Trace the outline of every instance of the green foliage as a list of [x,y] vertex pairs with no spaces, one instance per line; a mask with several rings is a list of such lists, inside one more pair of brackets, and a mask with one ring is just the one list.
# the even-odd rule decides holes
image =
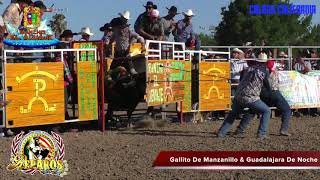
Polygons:
[[208,34],[200,33],[198,36],[201,41],[201,45],[206,46],[212,46],[216,45],[216,42],[213,35],[209,34],[211,35]]
[[58,37],[62,34],[63,31],[67,29],[67,24],[66,17],[62,14],[55,14],[50,21],[49,25],[55,33],[55,36]]
[[219,45],[241,45],[247,42],[255,42],[255,44],[260,45],[263,40],[266,41],[266,45],[319,45],[319,39],[320,25],[315,26],[311,24],[312,16],[294,15],[280,15],[276,14],[272,15],[249,15],[249,4],[290,4],[289,0],[235,0],[229,4],[228,9],[224,6],[221,13],[223,19],[216,28],[215,39]]

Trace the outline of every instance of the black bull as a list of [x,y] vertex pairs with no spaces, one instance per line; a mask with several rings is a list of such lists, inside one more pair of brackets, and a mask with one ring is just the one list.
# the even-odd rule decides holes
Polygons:
[[[116,82],[111,86],[112,82],[105,79],[105,100],[108,104],[108,109],[106,115],[106,120],[112,120],[113,112],[116,111],[123,111],[123,110],[127,111],[128,120],[131,125],[131,118],[132,114],[139,103],[139,102],[143,101],[146,89],[146,59],[144,55],[138,55],[133,57],[132,56],[132,61],[135,68],[138,74],[133,77],[128,77],[123,81],[127,82],[131,82],[130,84],[134,83],[134,86],[125,87],[121,86],[121,82]],[[125,62],[122,66],[126,66]]]

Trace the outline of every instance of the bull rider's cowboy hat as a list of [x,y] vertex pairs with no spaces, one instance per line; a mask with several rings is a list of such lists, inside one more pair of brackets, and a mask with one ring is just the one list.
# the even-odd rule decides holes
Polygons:
[[190,17],[196,16],[195,15],[191,9],[189,9],[185,12],[183,12],[183,15]]
[[268,57],[266,53],[262,52],[261,52],[256,60],[258,62],[262,62],[263,63],[268,61]]
[[91,36],[95,34],[93,33],[92,33],[89,27],[83,27],[81,30],[80,34],[82,34],[80,35],[86,34]]
[[74,33],[70,30],[64,30],[62,34],[61,33],[60,38],[67,37],[74,37],[72,36],[77,35],[77,33]]
[[172,12],[176,15],[181,14],[177,12],[177,7],[175,6],[171,6],[170,8],[166,7],[166,9],[170,12]]
[[128,20],[130,19],[130,12],[126,10],[127,11],[125,11],[122,13],[118,13],[119,15]]
[[244,52],[238,48],[234,48],[232,51],[232,52],[236,52],[242,54],[244,54]]

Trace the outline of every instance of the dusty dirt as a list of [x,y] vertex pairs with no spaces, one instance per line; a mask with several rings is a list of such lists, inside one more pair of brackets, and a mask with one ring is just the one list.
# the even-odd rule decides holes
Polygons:
[[[281,137],[277,135],[280,124],[280,120],[276,118],[271,120],[270,127],[270,139],[263,141],[256,139],[256,132],[258,124],[257,120],[254,121],[248,130],[246,138],[241,138],[229,137],[222,139],[216,138],[213,133],[220,127],[222,121],[212,121],[201,124],[184,123],[186,124],[168,123],[161,127],[154,127],[132,130],[115,131],[102,133],[96,130],[86,130],[75,133],[66,132],[61,134],[65,142],[66,148],[66,156],[70,169],[69,174],[64,179],[151,179],[320,179],[320,170],[277,170],[223,171],[169,170],[156,170],[152,168],[152,164],[158,153],[162,150],[203,150],[210,151],[229,150],[233,151],[248,150],[275,150],[284,151],[297,150],[301,151],[305,150],[320,151],[320,118],[296,118],[292,120],[290,131],[294,135],[291,137]],[[10,145],[13,138],[0,138],[0,179],[43,179],[44,177],[40,175],[30,176],[19,173],[7,172],[6,167],[9,162],[10,149]],[[58,179],[50,176],[45,179]],[[234,127],[239,123],[236,121]]]

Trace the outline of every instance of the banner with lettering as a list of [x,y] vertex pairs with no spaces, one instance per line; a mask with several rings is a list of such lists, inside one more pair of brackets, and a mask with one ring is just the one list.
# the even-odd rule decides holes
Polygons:
[[[191,92],[191,84],[187,82],[187,79],[190,79],[191,73],[191,66],[190,62],[183,61],[169,60],[149,60],[147,67],[147,75],[148,79],[147,88],[147,100],[148,106],[154,106],[173,103],[187,99],[191,100],[191,94],[186,92]],[[192,106],[190,101],[190,105],[186,102],[185,106]],[[186,94],[189,97],[185,97]]]
[[314,71],[310,72],[306,75],[304,75],[298,72],[294,71],[283,71],[279,72],[279,89],[289,104],[292,108],[305,108],[320,107],[320,71]]

